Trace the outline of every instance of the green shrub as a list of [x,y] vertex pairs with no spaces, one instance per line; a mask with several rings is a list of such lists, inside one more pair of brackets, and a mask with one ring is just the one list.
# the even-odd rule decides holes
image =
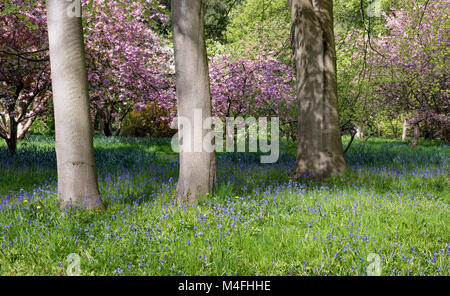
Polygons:
[[176,132],[176,130],[170,128],[168,120],[162,120],[161,117],[169,117],[169,110],[164,110],[159,108],[154,102],[147,104],[145,108],[139,111],[133,111],[128,114],[124,120],[122,130],[120,134],[122,136],[133,137],[172,137]]

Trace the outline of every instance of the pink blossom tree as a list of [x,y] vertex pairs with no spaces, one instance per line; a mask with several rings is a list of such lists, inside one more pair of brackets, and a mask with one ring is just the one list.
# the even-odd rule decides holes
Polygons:
[[446,1],[431,0],[420,3],[413,3],[401,10],[396,10],[386,17],[389,34],[376,40],[374,48],[375,51],[370,61],[375,79],[376,93],[381,99],[382,104],[388,105],[397,110],[410,113],[410,123],[414,126],[421,122],[433,122],[440,127],[442,137],[448,141],[450,128],[449,72],[448,63],[449,55],[448,48],[450,40],[449,28],[450,3]]
[[1,2],[0,7],[0,53],[0,137],[5,140],[11,153],[15,155],[17,148],[17,139],[23,138],[37,116],[45,111],[45,106],[51,95],[49,91],[50,83],[50,72],[48,54],[48,47],[45,12],[45,7],[41,2],[33,3],[34,1],[14,0],[12,5],[8,2]]
[[[161,108],[173,110],[175,104],[173,54],[167,42],[158,37],[151,28],[155,22],[167,22],[167,15],[157,1],[150,0],[130,1],[82,0],[84,34],[91,102],[93,118],[96,114],[102,131],[106,135],[111,135],[113,126],[116,128],[116,134],[120,133],[121,123],[130,110],[142,108],[146,102],[154,102]],[[24,136],[37,116],[45,112],[46,102],[51,98],[46,17],[44,1],[10,0],[0,4],[0,82],[2,86],[0,93],[0,137],[5,139],[11,152],[15,153],[18,139]]]
[[269,117],[273,116],[280,117],[280,122],[286,124],[292,123],[295,119],[296,114],[295,93],[293,71],[290,67],[275,59],[272,54],[259,51],[258,55],[253,59],[236,59],[229,55],[218,56],[211,59],[210,64],[211,94],[213,106],[213,115],[220,117],[235,117],[239,116],[246,117],[250,116],[257,117],[262,116]]
[[83,1],[83,7],[87,21],[85,23],[85,40],[88,63],[89,79],[91,86],[92,107],[97,113],[102,133],[107,136],[112,135],[112,124],[116,127],[116,136],[120,133],[123,119],[131,110],[142,108],[146,102],[155,102],[160,108],[171,109],[175,104],[173,76],[173,54],[166,40],[162,40],[151,28],[151,22],[157,19],[163,22],[167,22],[167,17],[155,1],[148,0],[136,1],[129,0],[123,1],[117,1],[95,0],[93,6],[90,1]]

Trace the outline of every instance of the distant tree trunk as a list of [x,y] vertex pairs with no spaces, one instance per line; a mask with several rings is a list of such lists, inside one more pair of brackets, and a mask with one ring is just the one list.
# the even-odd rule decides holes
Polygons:
[[403,121],[402,132],[402,140],[403,142],[406,141],[407,136],[408,122],[406,115]]
[[35,120],[36,119],[36,115],[25,120],[20,123],[19,124],[17,128],[17,139],[21,140],[24,139],[25,136],[27,132]]
[[412,146],[414,147],[418,146],[418,142],[420,134],[419,126],[418,123],[414,123],[413,126],[413,135]]
[[350,131],[350,133],[351,137],[349,142],[344,150],[344,154],[346,154],[351,146],[351,145],[353,142],[356,135],[356,131],[352,128]]
[[285,131],[284,129],[285,134],[286,142],[289,142],[290,138],[290,125],[291,124],[287,123],[285,125]]
[[103,135],[107,137],[111,137],[112,135],[111,127],[111,123],[109,122],[104,122],[102,132]]
[[297,157],[293,172],[294,177],[299,177],[305,174],[309,174],[319,177],[342,172],[346,167],[343,151],[337,108],[337,93],[336,60],[333,26],[333,6],[332,0],[315,1],[309,0],[290,0],[291,21],[292,29],[292,39],[296,71],[296,91],[299,104],[298,123],[298,140]]
[[441,137],[444,142],[447,143],[450,141],[450,130],[446,125],[445,127],[445,123],[442,123],[441,130]]
[[100,129],[103,135],[107,137],[108,137],[112,136],[111,125],[112,118],[111,115],[110,107],[104,107],[98,111],[99,113],[99,119]]
[[363,140],[364,138],[364,136],[363,127],[359,126],[357,127],[356,128],[356,132],[355,137],[360,140]]
[[17,152],[17,148],[18,140],[22,140],[25,136],[32,124],[35,120],[37,115],[25,118],[26,110],[21,110],[18,116],[16,110],[12,104],[8,111],[7,115],[1,117],[0,134],[0,138],[2,138],[6,141],[8,149],[11,155],[15,155]]
[[12,115],[10,118],[10,131],[9,136],[6,140],[9,151],[11,155],[15,155],[17,152],[17,136],[18,124]]
[[393,133],[393,137],[396,139],[398,135],[397,134],[397,127],[394,125],[393,120],[392,118],[389,119],[391,127]]
[[[180,144],[192,143],[190,152],[180,151],[180,170],[177,190],[180,201],[192,203],[205,194],[212,192],[216,176],[216,156],[215,151],[205,151],[202,144],[203,137],[194,134],[196,120],[200,120],[202,124],[207,117],[211,117],[211,109],[210,86],[205,42],[204,37],[204,14],[201,0],[172,0],[171,5],[172,12],[176,75],[176,89],[178,104],[178,116],[188,119],[191,124],[191,130],[184,128],[179,130],[179,138]],[[201,110],[202,114],[201,118],[194,119],[195,110]],[[202,134],[208,133],[213,129],[205,128]],[[200,147],[200,152],[196,152],[195,146]]]
[[120,135],[123,125],[124,120],[129,113],[131,112],[132,108],[129,108],[124,111],[126,112],[123,112],[122,116],[119,117],[117,121],[117,127],[115,132],[115,136],[118,137]]
[[50,53],[51,70],[55,120],[55,128],[58,182],[58,192],[61,208],[68,206],[74,207],[78,206],[90,209],[97,208],[103,208],[99,195],[93,145],[93,131],[89,109],[88,84],[85,57],[81,15],[72,15],[68,12],[76,4],[75,11],[81,12],[80,2],[76,1],[72,3],[60,0],[47,0],[47,17]]

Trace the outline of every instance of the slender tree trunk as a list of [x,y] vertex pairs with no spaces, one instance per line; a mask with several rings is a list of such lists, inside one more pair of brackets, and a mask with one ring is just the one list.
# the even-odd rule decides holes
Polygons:
[[351,136],[349,143],[348,143],[346,148],[344,150],[344,154],[346,154],[350,148],[353,142],[356,135],[356,132],[353,128],[350,132]]
[[123,122],[128,114],[129,114],[130,111],[131,113],[131,109],[129,109],[125,111],[122,116],[118,119],[117,126],[115,133],[115,136],[119,136],[120,135],[123,124]]
[[285,130],[284,130],[286,141],[287,142],[289,142],[290,137],[289,124],[290,123],[286,123],[284,127]]
[[393,133],[393,137],[396,139],[398,135],[397,134],[397,130],[396,126],[395,126],[392,118],[389,119],[391,127]]
[[81,15],[71,15],[71,9],[76,4],[75,11],[81,12],[80,2],[76,1],[72,3],[64,0],[47,0],[47,17],[50,51],[50,55],[55,121],[55,128],[58,180],[58,192],[61,208],[68,206],[78,206],[90,209],[97,208],[103,208],[99,195],[93,145],[93,132],[89,108],[88,85],[85,57]]
[[356,135],[355,135],[357,139],[361,140],[365,139],[364,138],[363,128],[360,126],[359,125],[356,129]]
[[419,126],[418,123],[414,123],[413,126],[413,138],[411,146],[414,147],[418,146],[418,142],[420,134]]
[[293,169],[294,178],[307,174],[319,177],[342,172],[346,167],[343,150],[337,108],[337,93],[336,60],[333,26],[333,9],[332,0],[315,1],[311,0],[290,0],[291,21],[292,29],[292,39],[297,78],[296,89],[299,106],[298,121],[298,143],[296,164]]
[[[176,75],[176,89],[178,104],[178,116],[184,118],[190,122],[191,128],[182,127],[179,133],[180,144],[191,143],[190,152],[180,150],[180,170],[177,190],[180,201],[192,203],[208,193],[212,192],[216,176],[216,156],[215,151],[205,151],[202,142],[203,136],[198,134],[203,131],[203,135],[212,131],[209,127],[200,131],[195,129],[195,122],[199,121],[203,123],[206,118],[211,116],[211,104],[208,66],[204,36],[204,14],[201,0],[172,0],[171,5],[172,12]],[[194,118],[198,113],[194,110],[201,110],[201,118]]]
[[120,118],[117,124],[117,128],[114,135],[117,137],[120,135],[123,123],[123,120],[120,120]]
[[406,141],[407,136],[408,122],[406,115],[403,121],[402,132],[402,140],[403,142]]
[[441,129],[441,133],[442,137],[441,135],[442,140],[446,143],[448,143],[450,139],[450,129],[444,125],[446,124],[444,123],[440,123],[442,124]]

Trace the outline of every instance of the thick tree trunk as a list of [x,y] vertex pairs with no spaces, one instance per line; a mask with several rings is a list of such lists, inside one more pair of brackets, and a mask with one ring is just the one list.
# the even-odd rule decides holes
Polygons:
[[[212,192],[216,176],[216,156],[215,151],[206,151],[202,145],[203,135],[212,131],[211,127],[199,130],[195,128],[196,122],[203,123],[206,118],[211,116],[211,105],[209,76],[204,35],[204,15],[201,0],[172,0],[171,5],[172,12],[176,75],[176,89],[178,104],[178,115],[189,121],[191,126],[190,130],[184,127],[179,131],[180,146],[190,142],[189,152],[180,150],[180,170],[177,190],[180,201],[192,203],[208,193]],[[201,109],[201,116],[198,114]],[[179,119],[179,128],[181,128]]]
[[106,122],[103,127],[103,135],[107,137],[111,137],[112,135],[111,126],[110,122]]
[[346,167],[343,150],[337,108],[337,93],[336,60],[333,26],[333,9],[332,0],[315,1],[311,0],[290,0],[292,36],[297,81],[296,90],[299,104],[298,127],[298,138],[297,158],[293,173],[294,177],[299,177],[305,174],[321,177],[328,175],[342,172]]
[[108,137],[112,136],[111,125],[111,115],[109,110],[105,109],[101,109],[100,111],[99,109],[99,117],[100,129],[102,133],[104,136]]
[[13,115],[11,114],[9,119],[9,126],[10,130],[8,138],[6,140],[9,151],[11,155],[15,155],[17,152],[17,136],[18,124]]
[[17,125],[15,122],[12,126],[11,124],[11,129],[9,137],[6,141],[7,143],[8,149],[11,155],[15,155],[17,152]]
[[6,140],[8,149],[11,155],[15,155],[17,152],[17,137],[16,139],[12,138],[10,138]]
[[93,133],[89,108],[88,85],[81,17],[71,15],[70,7],[78,5],[74,11],[82,11],[78,0],[73,3],[61,0],[47,0],[47,15],[53,95],[55,119],[55,128],[58,180],[58,192],[61,208],[68,206],[78,206],[90,209],[103,207],[99,194],[93,146]]

